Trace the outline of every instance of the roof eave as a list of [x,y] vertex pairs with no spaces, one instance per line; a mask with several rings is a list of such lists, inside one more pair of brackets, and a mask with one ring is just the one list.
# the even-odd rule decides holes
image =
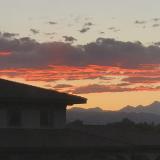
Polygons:
[[87,103],[87,99],[82,97],[76,100],[72,100],[69,104],[68,102],[68,105],[81,104],[86,104]]

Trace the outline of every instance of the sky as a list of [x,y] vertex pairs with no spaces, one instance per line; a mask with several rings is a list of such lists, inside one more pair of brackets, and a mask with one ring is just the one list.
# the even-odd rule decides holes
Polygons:
[[122,0],[124,1],[116,0],[54,0],[16,0],[12,1],[8,0],[0,0],[0,17],[1,21],[0,28],[0,77],[24,83],[78,95],[88,98],[88,103],[76,106],[85,108],[96,107],[100,107],[107,110],[117,110],[127,105],[146,105],[160,99],[160,13],[159,8],[160,4],[160,0]]

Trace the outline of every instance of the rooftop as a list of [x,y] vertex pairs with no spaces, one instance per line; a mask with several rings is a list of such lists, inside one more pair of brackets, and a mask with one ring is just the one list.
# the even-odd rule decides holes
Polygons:
[[82,97],[65,93],[63,93],[53,90],[37,87],[30,85],[25,84],[16,82],[3,79],[0,79],[0,101],[3,101],[7,99],[14,100],[34,100],[49,101],[58,102],[62,102],[68,105],[78,104],[82,104],[87,102],[87,99]]

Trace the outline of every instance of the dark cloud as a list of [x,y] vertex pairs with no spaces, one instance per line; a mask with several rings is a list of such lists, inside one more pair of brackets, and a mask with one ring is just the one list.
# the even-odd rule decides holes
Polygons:
[[58,23],[54,21],[49,21],[48,24],[52,25],[56,25]]
[[137,20],[136,19],[135,24],[146,24],[148,22],[144,21]]
[[153,24],[152,27],[160,27],[160,24]]
[[61,89],[73,87],[72,85],[66,84],[59,84],[55,86],[52,87],[55,89]]
[[85,45],[77,46],[73,46],[69,43],[57,42],[52,42],[40,43],[28,37],[11,39],[6,38],[1,36],[0,39],[0,51],[9,51],[13,53],[8,57],[3,57],[3,59],[0,59],[0,68],[15,67],[46,67],[49,65],[57,65],[80,66],[94,65],[109,66],[119,66],[125,68],[142,68],[144,64],[149,64],[160,65],[160,47],[156,45],[148,46],[149,47],[144,46],[139,42],[129,42],[117,41],[113,39],[98,38],[95,42],[89,43]]
[[117,28],[113,27],[109,27],[108,30],[115,30]]
[[79,29],[80,33],[84,33],[88,32],[91,28],[91,26],[95,25],[91,22],[88,22],[84,23],[83,27],[80,31]]
[[86,27],[82,28],[80,31],[79,29],[80,33],[85,33],[89,31],[91,29],[89,27]]
[[160,18],[153,18],[152,20],[156,22],[160,20]]
[[113,92],[124,92],[139,91],[149,91],[153,90],[155,91],[159,91],[159,87],[154,87],[140,86],[132,88],[128,87],[124,87],[115,85],[107,85],[91,84],[93,85],[89,85],[75,88],[75,89],[69,91],[72,92],[74,94],[82,94],[97,93]]
[[19,34],[15,33],[3,32],[5,33],[0,33],[1,36],[7,38],[13,38],[17,36],[19,36]]
[[34,40],[27,37],[22,38],[18,39],[7,39],[3,37],[3,38],[0,39],[0,51],[8,51],[12,52],[12,54],[9,59],[7,56],[5,59],[0,59],[0,66],[1,68],[14,67],[18,68],[21,67],[46,67],[50,64],[59,65],[67,64],[70,65],[74,65],[75,61],[78,64],[77,62],[79,57],[77,56],[81,54],[81,53],[79,48],[73,47],[71,45],[64,43],[60,42],[40,43],[39,43]]
[[111,86],[107,85],[109,86],[105,85],[93,84],[92,85],[82,86],[83,87],[78,87],[73,90],[72,91],[73,94],[83,94],[96,93],[111,92],[122,92],[130,90],[128,88],[124,88],[116,86],[110,85]]
[[119,29],[115,29],[114,32],[119,32],[121,30]]
[[57,33],[54,32],[50,33],[43,33],[48,36],[52,36],[56,34]]
[[114,32],[119,32],[121,30],[115,27],[109,27],[108,30],[110,30]]
[[83,25],[86,27],[88,26],[92,26],[95,25],[91,22],[87,22]]
[[160,46],[160,42],[155,42],[154,45],[159,46]]
[[39,30],[31,28],[30,31],[34,34],[39,34]]
[[98,33],[100,34],[104,34],[106,33],[102,31],[100,32]]
[[0,37],[0,51],[7,50],[18,54],[18,52],[26,52],[26,54],[30,51],[31,51],[35,48],[37,47],[38,44],[39,43],[34,40],[28,37],[25,37],[17,39],[16,38],[14,39],[10,38],[10,39],[3,36],[4,37]]
[[140,42],[127,42],[117,41],[113,39],[111,39],[99,38],[95,43],[91,43],[84,46],[85,50],[85,54],[87,58],[86,60],[87,65],[89,63],[100,65],[110,65],[112,66],[117,64],[118,65],[125,67],[139,67],[141,63],[142,64],[159,64],[160,60],[160,48],[156,46],[151,46],[147,47],[143,46]]
[[127,77],[129,78],[125,78],[122,80],[130,83],[160,83],[160,77]]
[[128,86],[132,84],[130,83],[120,83],[118,84],[116,85],[118,86],[122,86],[120,87],[124,86]]
[[69,42],[74,43],[72,42],[77,41],[77,39],[71,36],[63,36],[63,38],[64,38],[66,42]]
[[[0,68],[4,68],[13,67],[18,68],[22,66],[28,66],[32,64],[28,61],[35,61],[31,59],[33,58],[34,60],[34,56],[33,51],[38,47],[39,43],[34,40],[30,39],[29,37],[25,37],[18,39],[7,39],[3,37],[3,39],[1,36],[0,41],[0,52],[3,51],[7,51],[12,53],[10,57],[7,57],[3,59],[0,59]],[[24,64],[24,65],[21,64],[25,63]]]

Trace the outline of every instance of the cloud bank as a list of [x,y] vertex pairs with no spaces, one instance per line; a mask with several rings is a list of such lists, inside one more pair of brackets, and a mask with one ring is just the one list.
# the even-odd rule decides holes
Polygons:
[[[143,65],[147,65],[149,64],[156,65],[160,65],[160,47],[156,45],[149,46],[145,46],[139,42],[127,42],[117,41],[114,39],[110,39],[98,38],[95,42],[89,43],[85,45],[79,46],[72,46],[71,44],[60,42],[52,42],[40,43],[28,37],[21,38],[17,39],[7,38],[0,34],[0,52],[11,52],[11,55],[0,60],[0,68],[16,67],[39,67],[51,65],[57,65],[80,66],[94,65],[109,66],[120,66],[124,68],[143,68]],[[75,39],[72,37],[65,37],[67,41]]]
[[[85,45],[81,45],[75,46],[68,42],[75,41],[74,37],[70,36],[64,36],[66,42],[52,42],[40,43],[35,40],[28,37],[16,38],[17,35],[9,33],[5,34],[0,32],[0,76],[17,77],[21,77],[29,81],[43,81],[47,82],[61,80],[74,80],[97,79],[107,81],[113,81],[108,77],[119,77],[119,81],[121,80],[124,84],[128,83],[133,85],[138,83],[142,85],[140,86],[151,84],[156,84],[160,83],[160,49],[159,45],[155,44],[149,46],[145,46],[139,42],[128,42],[118,41],[114,39],[99,38],[94,42],[89,43]],[[95,92],[93,88],[100,92],[101,90],[110,91],[131,91],[139,89],[139,90],[143,89],[154,90],[158,86],[148,87],[147,86],[141,87],[135,87],[135,89],[131,89],[124,85],[120,86],[117,85],[118,88],[113,88],[107,86],[92,86],[86,87],[93,92]],[[72,92],[77,93],[82,93],[77,89]],[[82,90],[85,88],[79,88]]]

